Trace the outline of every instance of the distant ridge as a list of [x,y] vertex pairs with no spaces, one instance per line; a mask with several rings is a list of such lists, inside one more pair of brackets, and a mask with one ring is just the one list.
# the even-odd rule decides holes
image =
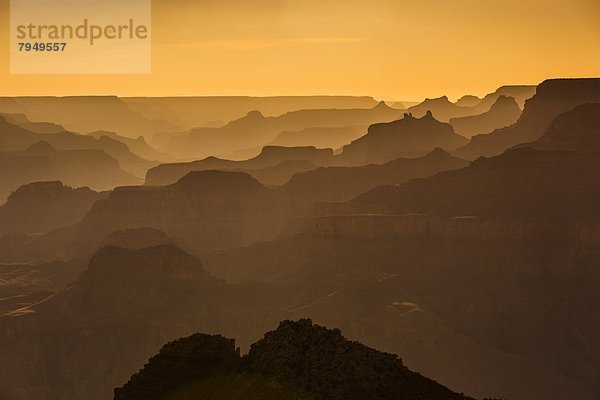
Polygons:
[[477,134],[481,134],[491,132],[496,129],[503,128],[514,124],[521,117],[522,112],[514,98],[500,95],[496,100],[489,110],[481,114],[470,116],[450,119],[450,123],[454,128],[457,133],[469,138]]
[[[165,185],[173,183],[190,172],[194,171],[213,170],[233,170],[244,171],[252,174],[252,170],[258,170],[277,166],[284,162],[295,161],[304,161],[310,163],[315,166],[325,166],[330,164],[333,159],[333,149],[317,149],[311,146],[295,147],[269,146],[265,146],[259,155],[251,159],[240,161],[227,160],[214,157],[208,157],[204,159],[187,163],[181,163],[163,164],[153,168],[147,172],[145,185]],[[301,170],[305,168],[301,166]]]
[[581,78],[579,79],[556,79],[546,80],[538,86],[535,96],[526,101],[523,113],[517,122],[512,126],[496,130],[490,133],[477,135],[473,137],[470,143],[456,150],[455,154],[459,157],[469,159],[475,159],[480,156],[492,156],[500,154],[507,149],[520,144],[535,141],[543,135],[554,118],[560,114],[582,104],[600,102],[600,78]]
[[448,150],[456,148],[468,142],[466,138],[455,133],[451,125],[438,121],[429,110],[423,117],[417,118],[409,113],[405,113],[403,118],[392,122],[374,124],[370,126],[366,135],[344,146],[342,153],[337,158],[336,164],[347,165],[363,165],[373,163],[379,164],[387,162],[399,157],[420,157],[438,147]]
[[425,116],[429,111],[438,121],[447,122],[452,118],[460,117],[477,114],[478,112],[475,108],[469,107],[463,107],[450,102],[447,96],[433,99],[425,99],[423,102],[408,109],[411,114],[418,118]]

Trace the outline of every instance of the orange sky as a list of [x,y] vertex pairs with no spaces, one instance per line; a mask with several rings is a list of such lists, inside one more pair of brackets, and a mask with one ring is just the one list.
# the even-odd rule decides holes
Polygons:
[[143,95],[284,95],[339,94],[371,95],[383,99],[414,100],[446,94],[454,98],[466,93],[481,95],[503,84],[534,84],[550,77],[600,77],[600,0],[510,0],[496,1],[474,0],[202,0],[153,0],[152,74],[148,75],[102,75],[91,76],[43,75],[23,76],[9,74],[9,37],[8,0],[1,0],[1,31],[0,95],[43,95],[94,94]]

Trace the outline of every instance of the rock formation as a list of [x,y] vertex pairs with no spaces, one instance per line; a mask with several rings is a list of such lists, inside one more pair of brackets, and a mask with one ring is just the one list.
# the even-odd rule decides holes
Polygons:
[[514,98],[520,108],[523,109],[526,101],[534,96],[538,86],[530,85],[507,85],[499,88],[494,92],[486,95],[475,107],[480,112],[486,112],[490,109],[500,96],[510,97]]
[[492,159],[480,158],[463,169],[441,173],[431,178],[414,180],[399,186],[382,186],[360,196],[349,205],[349,209],[340,212],[380,212],[384,210],[392,214],[419,213],[448,216],[505,217],[540,220],[556,220],[600,217],[600,210],[596,205],[600,200],[600,178],[595,171],[600,165],[600,154],[580,154],[564,152],[548,152],[526,148],[509,151]]
[[60,179],[56,166],[47,156],[38,156],[24,155],[12,153],[4,153],[0,152],[0,204],[2,204],[11,193],[22,186],[33,182],[52,181]]
[[439,172],[462,168],[469,164],[465,161],[451,156],[443,150],[438,148],[422,157],[413,159],[399,158],[382,165],[370,165],[358,167],[333,167],[321,168],[303,173],[298,173],[281,189],[293,202],[296,212],[303,213],[309,212],[317,202],[333,202],[348,201],[380,185],[400,184],[410,179],[432,176]]
[[478,113],[477,109],[470,107],[463,107],[450,102],[447,96],[434,99],[427,99],[417,105],[410,107],[408,110],[411,114],[418,118],[425,116],[428,112],[432,114],[435,119],[443,122],[447,122],[452,118],[462,117],[470,115],[474,115]]
[[167,144],[165,148],[173,154],[178,154],[181,158],[196,159],[209,156],[226,156],[240,150],[262,146],[272,141],[283,131],[296,131],[312,127],[327,128],[349,126],[367,126],[376,122],[392,121],[401,115],[401,111],[393,109],[380,102],[377,106],[369,109],[357,109],[303,110],[291,112],[275,117],[268,117],[257,111],[252,111],[242,118],[232,121],[220,128],[200,128],[191,130],[186,134],[173,137]]
[[[282,232],[289,220],[291,213],[289,202],[279,193],[262,185],[247,174],[238,172],[202,171],[190,173],[172,185],[161,187],[119,187],[112,191],[106,199],[96,202],[90,211],[80,223],[68,229],[51,232],[29,243],[22,251],[30,254],[53,252],[78,257],[94,251],[109,234],[125,229],[150,228],[162,231],[170,237],[175,238],[196,249],[206,249],[245,245],[275,237]],[[48,248],[48,243],[54,244]]]
[[140,135],[149,135],[154,132],[173,131],[177,128],[164,120],[158,120],[154,117],[147,118],[129,108],[126,102],[115,96],[72,96],[68,97],[19,97],[13,98],[14,102],[21,107],[18,112],[25,114],[31,121],[44,121],[59,124],[72,131],[85,133],[100,130],[116,132],[132,137],[136,137]]
[[64,185],[58,181],[32,183],[21,187],[9,196],[6,204],[0,206],[0,234],[9,233],[43,233],[75,224],[80,221],[91,208],[95,201],[106,196],[93,191],[86,187],[75,189]]
[[[263,339],[252,345],[249,354],[241,359],[234,347],[234,341],[219,336],[195,335],[166,344],[157,355],[150,359],[149,363],[123,387],[115,390],[115,400],[164,399],[175,393],[201,394],[212,399],[255,398],[271,398],[271,393],[254,392],[256,383],[249,385],[253,377],[271,381],[279,399],[376,399],[380,400],[401,398],[420,399],[467,399],[467,397],[453,392],[431,380],[411,371],[394,355],[380,352],[356,342],[352,342],[343,337],[338,329],[331,330],[313,324],[311,320],[306,319],[295,322],[283,321],[276,330],[266,333]],[[233,374],[237,376],[231,383],[222,382],[221,375]]]
[[480,134],[488,133],[498,129],[513,125],[519,118],[522,112],[515,100],[513,98],[500,95],[492,106],[489,111],[476,115],[459,118],[454,118],[450,119],[450,123],[458,134],[462,135],[469,138],[475,135]]
[[461,158],[474,159],[480,156],[491,156],[500,154],[507,149],[516,145],[537,140],[545,133],[552,120],[560,114],[582,104],[600,102],[600,79],[586,79],[554,79],[545,81],[538,86],[535,96],[527,101],[522,114],[517,123],[509,127],[497,130],[492,133],[477,135],[472,138],[470,143],[457,150],[455,154]]
[[337,158],[336,163],[343,165],[352,165],[381,164],[399,157],[420,157],[438,147],[447,150],[456,148],[466,143],[467,139],[455,133],[451,125],[437,121],[430,112],[421,118],[416,118],[410,114],[405,114],[404,118],[393,122],[375,124],[370,126],[367,134],[344,147],[342,152]]
[[333,151],[329,149],[317,149],[311,146],[307,147],[291,147],[265,146],[259,155],[251,159],[240,161],[227,160],[211,157],[198,161],[187,163],[163,164],[149,170],[146,177],[146,185],[162,186],[174,183],[190,172],[195,171],[218,170],[224,171],[229,170],[246,172],[253,175],[253,171],[257,171],[257,175],[263,178],[258,180],[268,185],[273,181],[269,176],[269,168],[276,175],[282,168],[274,168],[285,162],[296,161],[306,162],[290,164],[283,167],[290,169],[289,177],[297,170],[289,167],[297,166],[299,172],[307,167],[305,163],[309,163],[315,166],[327,166],[333,161]]
[[542,150],[557,151],[572,151],[586,153],[600,152],[600,103],[593,103],[578,106],[566,112],[559,115],[552,121],[544,135],[534,142],[516,146],[519,147],[529,147]]
[[476,96],[472,95],[466,95],[458,99],[455,103],[456,105],[462,107],[474,107],[478,105],[481,101],[482,99]]
[[113,132],[103,131],[95,131],[87,134],[98,139],[105,136],[118,141],[126,145],[132,153],[147,160],[158,161],[167,161],[171,158],[169,155],[159,152],[149,145],[144,137],[139,135],[136,139],[123,136]]
[[[281,310],[286,307],[281,299],[284,292],[260,285],[229,285],[207,273],[197,259],[173,245],[163,245],[143,249],[133,250],[112,246],[101,248],[91,259],[88,266],[74,282],[37,303],[0,317],[0,336],[4,345],[0,366],[5,373],[0,374],[0,395],[4,398],[19,400],[35,398],[44,399],[66,398],[96,400],[108,398],[116,386],[123,384],[136,369],[165,342],[200,331],[219,331],[227,335],[237,334],[241,344],[247,346],[272,325],[269,321],[282,319]],[[43,332],[44,340],[35,339]]]
[[38,133],[25,129],[20,125],[15,125],[4,119],[0,115],[0,150],[15,152],[23,151],[37,143],[44,142],[59,150],[96,150],[101,151],[114,158],[119,161],[119,167],[132,174],[138,177],[144,177],[147,170],[157,164],[142,158],[132,153],[126,144],[118,140],[118,136],[114,136],[102,135],[97,138],[92,136],[82,135],[62,130],[58,132],[44,133]]
[[[235,348],[235,340],[218,335],[207,335],[198,333],[188,337],[179,339],[164,345],[158,354],[152,357],[140,372],[132,377],[124,387],[115,389],[114,399],[121,400],[135,399],[156,400],[164,399],[187,385],[227,374],[237,374],[240,369],[241,360],[239,350]],[[210,393],[211,399],[217,399],[218,394],[231,388],[226,386],[222,387],[215,387],[214,392]]]
[[57,174],[64,183],[70,186],[77,187],[88,186],[97,190],[108,190],[120,185],[135,184],[141,181],[137,178],[121,169],[117,160],[100,150],[61,150],[57,149],[44,140],[32,145],[24,151],[12,153],[16,155],[25,156],[44,157],[50,160],[55,167]]
[[9,122],[27,130],[36,133],[50,134],[63,132],[67,131],[63,126],[56,124],[48,122],[33,122],[24,114],[19,113],[15,114],[9,113],[10,114],[0,113],[0,116]]

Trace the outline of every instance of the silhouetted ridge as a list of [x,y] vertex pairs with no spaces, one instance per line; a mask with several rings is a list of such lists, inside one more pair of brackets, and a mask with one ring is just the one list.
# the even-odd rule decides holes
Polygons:
[[423,157],[424,159],[437,160],[441,160],[453,158],[448,152],[441,148],[438,147],[428,153]]
[[500,96],[513,97],[521,109],[523,108],[526,101],[535,95],[537,87],[534,85],[506,85],[498,88],[495,92],[488,94],[475,106],[480,112],[484,112],[488,111]]
[[600,137],[600,103],[588,104],[578,106],[571,110],[560,115],[555,118],[549,127],[545,136],[550,137],[584,137],[591,136]]
[[496,108],[500,108],[504,106],[511,105],[517,105],[518,108],[518,105],[514,98],[508,96],[500,95],[497,99],[495,103],[491,106],[491,110],[493,110]]
[[261,111],[257,110],[253,110],[253,111],[248,112],[244,119],[249,120],[261,120],[265,118]]
[[27,233],[42,233],[72,225],[80,221],[89,210],[95,201],[105,197],[105,195],[96,192],[86,187],[76,189],[69,187],[58,181],[50,181],[48,182],[36,182],[22,186],[10,195],[6,203],[0,207],[0,233],[12,232]]
[[275,331],[268,332],[263,339],[252,345],[246,360],[252,370],[290,382],[312,394],[318,399],[362,400],[367,399],[464,399],[465,397],[452,392],[435,382],[409,370],[396,355],[380,352],[356,342],[347,341],[338,329],[331,330],[317,325],[313,325],[311,320],[305,319],[296,322],[283,321]]
[[476,109],[472,107],[464,107],[450,102],[447,96],[443,96],[441,97],[432,99],[428,98],[419,104],[411,107],[407,110],[417,117],[422,117],[429,111],[431,111],[434,117],[439,120],[445,122],[449,121],[450,118],[461,117],[468,115],[473,115],[478,113]]
[[440,148],[436,148],[420,158],[397,158],[382,165],[369,165],[354,167],[336,167],[320,168],[302,173],[295,174],[281,190],[286,193],[294,204],[296,212],[303,213],[311,211],[314,205],[319,202],[330,202],[347,201],[377,186],[385,184],[400,184],[410,179],[427,177],[440,172],[460,168],[467,166],[468,162],[452,156]]
[[164,399],[179,386],[198,380],[205,379],[217,374],[237,372],[240,362],[239,349],[235,349],[235,340],[225,338],[219,335],[207,335],[198,333],[188,337],[170,342],[163,346],[159,353],[151,358],[141,371],[133,376],[123,388],[115,389],[115,400],[137,399],[152,400]]
[[458,99],[455,104],[462,107],[474,107],[478,105],[482,100],[482,99],[476,96],[472,95],[465,95]]
[[[285,225],[289,216],[289,202],[277,192],[260,184],[256,179],[243,172],[209,170],[189,173],[172,185],[164,186],[126,186],[115,188],[105,200],[96,202],[86,217],[69,232],[57,232],[52,235],[64,244],[66,252],[95,250],[102,241],[113,232],[124,229],[143,228],[154,228],[195,247],[212,248],[219,248],[253,243],[278,234]],[[71,246],[66,248],[68,240],[79,243],[83,247]]]
[[455,133],[451,125],[436,120],[429,110],[420,118],[416,118],[410,113],[406,113],[402,119],[387,123],[374,124],[369,127],[367,134],[344,147],[342,153],[339,157],[339,162],[345,165],[359,165],[373,163],[379,164],[387,162],[399,157],[418,157],[424,155],[437,147],[448,149],[453,149],[467,142],[467,139]]
[[[81,313],[84,318],[92,318],[99,315],[121,315],[131,317],[141,312],[155,315],[172,313],[174,308],[183,309],[191,302],[197,301],[199,295],[207,295],[221,287],[221,282],[207,273],[199,260],[174,245],[161,245],[133,250],[110,245],[100,249],[91,259],[88,267],[73,285],[72,293],[60,301],[68,301],[70,305],[66,308],[66,312]],[[78,299],[77,303],[73,304],[73,299]]]
[[20,196],[28,192],[55,192],[67,188],[70,190],[74,190],[71,188],[69,188],[59,181],[46,181],[44,182],[36,182],[22,186],[9,197],[9,199],[16,199]]
[[32,154],[44,154],[49,152],[56,151],[56,148],[46,141],[40,141],[34,144],[33,144],[26,149],[26,152]]
[[[266,185],[273,181],[272,177],[284,169],[277,167],[288,161],[302,161],[319,166],[329,165],[333,159],[333,149],[318,149],[312,146],[295,147],[265,146],[259,155],[248,160],[236,161],[220,159],[212,156],[202,160],[185,163],[162,164],[149,170],[146,176],[146,184],[155,186],[172,184],[190,172],[212,170],[246,172],[259,179]],[[290,176],[297,171],[292,167],[288,175]],[[306,168],[298,164],[300,171]]]
[[514,98],[500,95],[488,111],[475,115],[458,118],[451,118],[450,123],[454,128],[456,132],[467,137],[471,137],[477,134],[483,134],[512,125],[518,120],[522,112]]
[[421,104],[425,105],[432,104],[440,103],[445,104],[451,104],[447,96],[442,96],[438,98],[426,98]]
[[172,136],[166,145],[166,149],[183,157],[196,159],[212,155],[228,158],[247,158],[251,155],[256,155],[262,146],[273,141],[280,134],[285,131],[299,131],[309,128],[337,128],[345,126],[355,126],[364,127],[376,122],[387,122],[398,118],[401,112],[383,105],[361,109],[306,109],[286,113],[276,117],[270,116],[266,117],[256,112],[249,113],[245,117],[232,121],[220,128],[195,128],[185,134]]
[[[264,338],[252,345],[249,354],[240,359],[232,341],[219,336],[195,335],[169,343],[138,373],[123,387],[115,390],[115,400],[140,400],[165,399],[182,388],[189,388],[187,393],[193,395],[193,387],[201,388],[204,395],[217,400],[243,398],[251,382],[259,377],[270,379],[274,388],[282,388],[278,398],[282,400],[302,399],[329,400],[385,400],[400,399],[423,400],[438,400],[469,399],[464,396],[453,392],[434,381],[408,370],[397,356],[375,350],[344,338],[338,329],[330,330],[312,323],[308,318],[296,322],[283,320],[276,330],[266,333]],[[224,395],[224,384],[237,386],[235,392],[238,396]],[[236,374],[236,378],[224,383],[220,381],[222,374]],[[302,390],[291,394],[282,389],[290,387]]]
[[514,125],[486,134],[475,135],[468,144],[456,150],[455,154],[463,158],[474,159],[480,156],[492,156],[500,154],[507,149],[523,143],[527,143],[537,140],[545,133],[553,119],[562,113],[582,104],[600,102],[600,78],[584,79],[558,79],[546,80],[538,86],[535,96],[526,101],[522,115]]
[[372,109],[379,110],[393,110],[390,106],[389,107],[385,101],[379,101],[379,103]]
[[587,152],[596,152],[600,151],[600,103],[586,104],[578,106],[571,110],[559,115],[553,120],[545,134],[535,142],[529,143],[521,146],[527,146],[542,150],[566,151]]
[[257,180],[248,174],[243,172],[223,171],[209,170],[207,171],[192,171],[171,186],[177,190],[186,191],[204,191],[209,192],[219,190],[232,190],[236,192],[255,191],[268,190],[263,186]]
[[577,153],[541,151],[529,148],[508,151],[494,158],[480,158],[461,170],[443,172],[427,179],[416,179],[399,186],[382,186],[362,195],[352,202],[359,206],[352,212],[378,212],[384,209],[395,214],[422,213],[449,217],[458,216],[474,216],[482,218],[518,218],[526,220],[558,220],[578,218],[595,218],[600,216],[600,176],[596,173],[600,166],[600,153],[581,154]]

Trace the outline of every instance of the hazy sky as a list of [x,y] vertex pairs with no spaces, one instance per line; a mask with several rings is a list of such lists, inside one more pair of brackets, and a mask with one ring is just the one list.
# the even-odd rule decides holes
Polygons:
[[2,28],[0,76],[0,95],[77,94],[160,95],[252,95],[365,94],[387,99],[414,100],[446,94],[453,98],[466,93],[481,95],[503,84],[534,84],[550,77],[571,77],[600,76],[600,0],[451,0],[155,0],[153,4],[153,21],[152,74],[127,76],[63,76],[59,75],[23,76],[9,74],[9,35],[8,0],[0,0],[2,7],[1,24]]

